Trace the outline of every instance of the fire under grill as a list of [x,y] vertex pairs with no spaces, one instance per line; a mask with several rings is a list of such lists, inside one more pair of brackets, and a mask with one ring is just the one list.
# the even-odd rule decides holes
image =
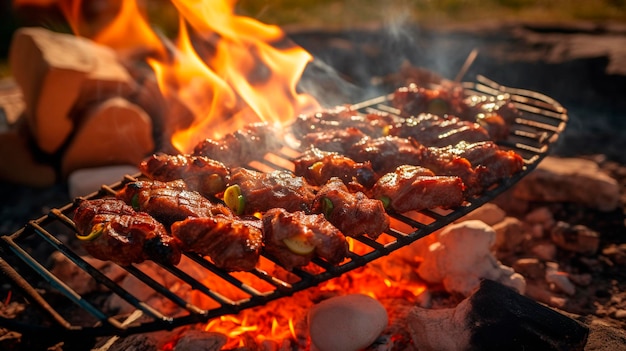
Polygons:
[[[405,214],[391,213],[392,223],[390,230],[375,240],[364,236],[356,238],[367,250],[352,251],[340,265],[332,265],[320,259],[313,259],[314,269],[303,268],[277,275],[259,268],[240,274],[229,273],[214,266],[208,259],[193,253],[185,253],[185,259],[191,265],[159,266],[184,284],[213,303],[211,308],[204,308],[170,290],[157,279],[133,265],[122,268],[163,298],[181,308],[175,315],[167,315],[134,294],[82,258],[71,246],[71,240],[76,230],[72,218],[75,207],[73,203],[50,210],[48,214],[31,221],[17,232],[2,237],[0,249],[0,267],[13,283],[12,288],[20,289],[41,312],[41,322],[37,323],[21,321],[17,318],[0,318],[0,326],[21,332],[65,338],[75,335],[86,336],[125,335],[161,330],[169,330],[180,326],[204,322],[223,315],[234,314],[298,292],[344,274],[416,241],[451,223],[496,197],[531,172],[546,155],[566,126],[567,116],[565,109],[556,101],[544,95],[531,91],[504,87],[480,75],[475,82],[463,84],[469,94],[492,96],[508,94],[522,115],[515,121],[510,136],[499,146],[516,151],[525,161],[525,170],[489,189],[477,197],[470,198],[460,207],[453,210],[434,209]],[[110,316],[93,297],[79,294],[45,267],[46,263],[31,254],[35,245],[40,249],[45,244],[49,252],[59,252],[109,291],[133,306],[135,312],[122,316]],[[298,151],[286,152],[282,150],[251,164],[251,168],[281,169]],[[365,113],[380,111],[393,114],[398,112],[386,104],[390,96],[383,96],[354,105],[359,111]],[[142,175],[127,176],[115,184],[103,186],[100,190],[84,198],[91,199],[112,195],[126,183],[134,180]],[[230,298],[228,292],[237,290],[244,298]],[[213,277],[209,281],[198,277],[197,272]],[[74,322],[76,310],[83,317],[80,322]],[[271,256],[263,255],[263,259],[276,262]]]

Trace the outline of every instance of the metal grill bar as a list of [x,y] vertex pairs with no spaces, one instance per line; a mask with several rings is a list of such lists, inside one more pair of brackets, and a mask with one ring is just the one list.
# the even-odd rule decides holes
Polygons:
[[[314,259],[315,270],[296,269],[280,278],[258,268],[246,273],[259,281],[250,283],[213,265],[210,261],[196,254],[188,253],[183,256],[199,270],[220,280],[219,284],[212,284],[198,280],[186,267],[159,265],[163,270],[191,289],[209,298],[216,306],[206,308],[190,302],[188,298],[177,294],[135,265],[122,268],[157,294],[183,309],[187,314],[172,316],[160,311],[137,297],[90,264],[60,239],[65,236],[67,242],[77,231],[70,217],[75,207],[69,204],[27,224],[24,228],[12,234],[0,238],[0,269],[39,307],[52,319],[47,326],[36,326],[0,318],[0,325],[19,331],[29,331],[58,338],[66,338],[74,334],[98,336],[107,335],[122,335],[174,328],[178,326],[207,321],[218,316],[236,313],[295,293],[344,274],[416,241],[451,223],[496,197],[532,171],[546,155],[565,127],[567,120],[566,110],[552,98],[527,90],[504,87],[480,75],[475,83],[463,83],[468,93],[492,96],[507,94],[522,113],[522,117],[516,120],[511,135],[500,145],[518,152],[524,159],[527,169],[477,197],[468,199],[464,205],[454,210],[442,211],[435,209],[406,214],[390,213],[390,217],[413,229],[406,231],[393,227],[385,234],[389,242],[365,237],[353,238],[370,250],[364,254],[350,252],[344,263],[334,266],[320,259]],[[113,294],[118,295],[142,314],[142,318],[128,318],[125,322],[107,314],[68,286],[28,253],[30,241],[49,245],[51,250],[62,254]],[[87,312],[95,319],[93,323],[77,325],[71,322],[66,311],[52,305],[37,289],[41,283],[32,278],[28,280],[25,276],[41,278],[46,284],[44,288],[47,294],[55,293],[65,297],[71,306]],[[398,115],[400,111],[386,104],[390,96],[381,96],[352,106],[363,113],[382,112]],[[259,167],[282,169],[290,162],[292,151],[282,150],[265,159],[256,161]],[[142,175],[128,176],[116,184],[106,185],[86,198],[93,199],[112,195],[126,183],[134,180]],[[270,255],[263,255],[262,259],[277,263]],[[237,291],[239,295],[230,298],[231,291]]]

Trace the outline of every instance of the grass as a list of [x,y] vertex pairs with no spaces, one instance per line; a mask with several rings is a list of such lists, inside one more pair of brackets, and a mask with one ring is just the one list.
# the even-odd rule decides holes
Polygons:
[[400,20],[429,25],[491,20],[519,20],[549,22],[563,22],[583,20],[598,21],[613,21],[626,22],[626,0],[454,0],[391,0],[387,1],[371,0],[301,0],[296,2],[292,0],[268,0],[263,2],[256,0],[239,0],[238,5],[238,12],[258,19],[263,22],[281,25],[319,26],[341,28],[347,28],[366,23],[387,23]]

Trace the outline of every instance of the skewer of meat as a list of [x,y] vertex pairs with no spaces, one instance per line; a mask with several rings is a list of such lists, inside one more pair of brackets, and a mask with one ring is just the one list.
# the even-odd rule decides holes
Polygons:
[[73,219],[76,225],[78,238],[87,252],[96,259],[112,261],[123,266],[148,260],[176,265],[181,259],[180,242],[175,238],[169,235],[165,227],[159,222],[148,214],[141,212],[136,212],[133,208],[122,201],[114,198],[105,198],[92,200],[76,199],[77,205]]
[[359,188],[371,188],[376,181],[377,177],[369,161],[363,162],[357,162],[344,155],[334,152],[327,152],[314,147],[310,147],[303,154],[293,160],[295,174],[303,177],[311,184],[319,186],[326,184],[331,178],[335,177],[339,178],[353,191],[361,190]]
[[373,187],[371,193],[372,198],[381,199],[386,205],[386,207],[394,210],[399,213],[411,211],[416,211],[435,208],[439,207],[447,209],[460,206],[464,200],[465,185],[459,177],[453,176],[436,176],[431,170],[418,166],[404,165],[397,168],[395,172],[388,173],[382,176]]
[[146,212],[164,224],[169,227],[175,222],[183,220],[189,217],[209,217],[220,214],[228,217],[232,217],[232,212],[224,205],[212,202],[197,192],[189,190],[183,180],[178,180],[169,182],[153,181],[143,181],[141,180],[128,183],[120,190],[116,193],[116,197],[131,205],[135,210],[139,211]]
[[261,221],[255,218],[246,220],[239,218],[228,217],[220,215],[209,217],[190,217],[182,221],[175,222],[171,227],[172,235],[179,240],[184,251],[191,251],[210,257],[216,266],[229,271],[249,271],[255,268],[259,260],[264,238]]
[[204,156],[183,155],[155,154],[143,160],[139,165],[139,169],[143,174],[151,179],[166,182],[181,179],[185,182],[190,190],[197,191],[205,196],[212,196],[224,190],[230,174],[229,169],[222,163]]
[[315,113],[298,116],[291,126],[291,130],[297,137],[301,137],[307,134],[337,129],[341,129],[354,128],[369,136],[374,137],[382,136],[384,131],[385,127],[393,122],[393,117],[387,114],[379,113],[374,113],[362,114],[348,106],[338,106],[338,107],[321,111]]
[[348,254],[348,244],[342,232],[326,220],[322,214],[307,214],[301,211],[289,212],[281,208],[274,208],[267,211],[262,218],[265,241],[265,251],[276,258],[282,266],[289,270],[307,265],[315,255],[333,264],[339,264]]
[[250,162],[261,158],[268,152],[280,148],[282,144],[279,137],[280,131],[267,123],[258,123],[248,125],[240,130],[226,135],[220,139],[206,139],[197,144],[194,149],[193,155],[200,156],[205,156],[221,162],[229,167],[239,167],[244,166]]
[[465,121],[476,122],[488,132],[491,140],[497,141],[506,138],[509,133],[510,126],[519,115],[519,111],[511,101],[508,95],[501,95],[494,97],[490,97],[474,95],[466,96],[462,87],[457,85],[433,89],[411,84],[407,86],[398,88],[392,95],[391,104],[400,110],[402,116],[407,117],[428,113],[443,117],[454,116]]
[[411,138],[417,141],[424,146],[432,146],[439,147],[456,144],[461,141],[472,142],[485,141],[490,140],[489,131],[481,126],[479,123],[463,120],[458,117],[449,115],[443,117],[438,115],[422,113],[416,116],[405,119],[401,122],[392,125],[387,129],[388,135],[397,136],[403,138]]
[[224,193],[224,202],[238,215],[251,215],[257,212],[263,212],[276,207],[282,208],[290,212],[301,211],[310,212],[310,207],[315,195],[315,187],[309,184],[303,177],[297,176],[290,171],[280,170],[266,173],[244,168],[237,168],[231,171],[230,185]]
[[368,198],[363,192],[353,192],[349,191],[347,186],[338,178],[331,178],[326,184],[319,189],[313,202],[312,209],[313,213],[323,213],[327,220],[340,230],[347,236],[354,237],[365,235],[375,239],[381,234],[389,229],[389,220],[382,201],[375,199]]

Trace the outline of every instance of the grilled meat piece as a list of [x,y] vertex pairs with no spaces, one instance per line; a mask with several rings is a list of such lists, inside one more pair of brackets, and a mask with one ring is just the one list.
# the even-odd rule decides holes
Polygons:
[[464,101],[470,108],[469,116],[475,116],[476,121],[489,131],[492,140],[497,141],[505,139],[510,134],[510,126],[514,123],[516,118],[520,117],[521,113],[507,95],[500,95],[493,97],[473,95],[466,98]]
[[469,143],[461,142],[455,145],[441,148],[425,148],[421,165],[432,170],[437,174],[458,176],[462,178],[466,186],[466,195],[475,195],[499,181],[510,177],[524,168],[524,160],[515,152],[500,149],[498,145],[492,142]]
[[414,84],[410,84],[407,86],[397,88],[392,95],[391,102],[392,106],[398,108],[404,117],[415,116],[424,113],[429,113],[441,116],[448,115],[461,116],[465,116],[469,108],[464,102],[465,93],[462,87],[458,85],[452,85],[435,89],[428,88]]
[[347,106],[339,106],[337,107],[310,114],[298,116],[295,122],[291,125],[291,129],[297,137],[301,137],[307,134],[338,129],[354,128],[371,137],[377,137],[382,136],[384,127],[392,122],[392,118],[388,115],[371,113],[363,115]]
[[483,188],[487,188],[499,181],[508,178],[524,169],[524,161],[521,156],[513,151],[501,149],[498,145],[491,141],[474,143],[460,142],[453,147],[449,147],[450,150],[468,160],[474,168],[478,184]]
[[418,164],[422,158],[422,152],[426,148],[418,143],[414,143],[409,139],[391,136],[386,137],[372,138],[366,137],[354,144],[346,151],[346,155],[357,162],[371,162],[374,171],[378,174],[385,174],[394,171],[396,167],[406,164]]
[[388,207],[398,212],[417,211],[432,208],[452,208],[460,206],[464,200],[464,193],[465,187],[462,180],[458,177],[454,176],[437,176],[430,170],[420,166],[404,165],[397,168],[395,172],[386,174],[381,177],[372,189],[372,198],[381,199],[388,204]]
[[385,211],[383,203],[379,200],[369,198],[362,192],[350,192],[345,184],[338,178],[332,178],[323,186],[319,190],[313,203],[312,210],[316,213],[323,213],[327,220],[339,229],[345,236],[355,237],[363,235],[367,235],[375,239],[381,234],[389,229],[389,219]]
[[212,139],[206,139],[197,144],[194,149],[193,155],[200,156],[205,156],[223,163],[229,167],[236,167],[243,166],[254,160],[262,158],[265,154],[282,146],[279,130],[271,126],[267,123],[258,123],[254,124],[249,124],[240,130],[226,135],[220,139],[216,140]]
[[265,251],[273,256],[288,270],[307,265],[314,256],[318,256],[332,264],[339,264],[348,254],[348,244],[342,232],[330,223],[320,214],[308,215],[301,211],[289,212],[280,208],[274,208],[266,212],[262,217],[265,240]]
[[147,158],[140,163],[139,168],[142,173],[151,179],[166,182],[181,179],[186,183],[189,190],[197,191],[203,195],[208,196],[213,196],[225,189],[230,173],[228,168],[222,163],[204,156],[156,154]]
[[105,198],[101,199],[89,200],[78,199],[73,219],[78,232],[77,236],[85,249],[92,256],[101,260],[109,260],[123,266],[150,260],[174,265],[179,263],[181,257],[180,242],[175,238],[169,235],[165,227],[155,219],[146,213],[134,211],[132,207],[115,198]]
[[310,184],[320,186],[326,184],[332,177],[338,177],[352,190],[360,188],[358,185],[367,188],[371,188],[376,181],[377,177],[369,161],[363,162],[356,162],[344,155],[333,152],[328,152],[312,147],[307,150],[299,157],[293,160],[294,166],[294,173],[305,178]]
[[314,147],[329,152],[334,152],[344,154],[350,149],[352,145],[367,137],[366,135],[358,129],[351,127],[343,129],[334,129],[318,132],[308,133],[301,138],[301,148]]
[[458,117],[449,115],[442,117],[431,114],[421,114],[415,117],[411,117],[393,125],[388,128],[388,134],[394,136],[405,138],[412,138],[424,146],[434,146],[439,147],[456,144],[461,141],[474,142],[490,140],[489,131],[477,123],[463,120]]
[[489,140],[499,141],[505,139],[509,133],[510,126],[521,113],[510,100],[509,95],[502,95],[490,97],[476,95],[466,96],[461,86],[455,85],[431,89],[411,84],[407,86],[399,88],[393,93],[391,101],[392,105],[400,110],[403,117],[416,116],[423,113],[429,113],[441,116],[455,116],[465,121],[476,122],[486,130],[490,136]]
[[183,250],[190,251],[209,256],[216,266],[229,271],[249,271],[255,268],[258,263],[263,242],[262,224],[260,220],[245,220],[238,218],[227,217],[222,215],[218,215],[211,217],[196,218],[192,217],[174,223],[171,227],[172,235],[182,243]]
[[168,182],[154,181],[137,181],[128,183],[122,189],[117,192],[116,197],[123,200],[137,211],[147,212],[165,225],[170,226],[175,222],[183,220],[189,217],[208,217],[220,214],[230,217],[232,213],[227,207],[221,204],[213,203],[199,193],[194,191],[188,190],[185,183],[181,180]]
[[243,198],[242,201],[243,208],[239,208],[237,214],[253,214],[256,212],[263,212],[275,207],[283,208],[289,212],[302,211],[308,212],[313,199],[315,196],[314,192],[315,188],[307,182],[303,177],[297,176],[291,172],[287,171],[279,170],[267,173],[241,168],[232,169],[230,187],[238,187]]

